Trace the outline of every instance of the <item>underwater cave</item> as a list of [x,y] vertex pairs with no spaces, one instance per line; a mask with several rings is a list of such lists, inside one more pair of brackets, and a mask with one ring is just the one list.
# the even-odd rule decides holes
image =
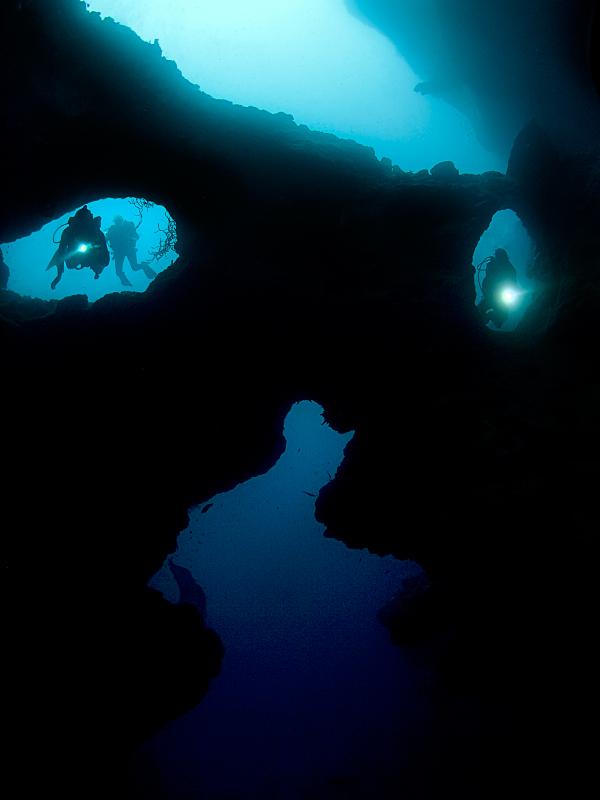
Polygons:
[[[4,485],[8,762],[34,796],[55,785],[66,800],[97,796],[134,800],[475,800],[523,794],[585,795],[594,779],[595,751],[587,720],[595,681],[595,550],[597,538],[598,404],[597,336],[600,235],[600,83],[592,67],[599,33],[595,0],[480,3],[473,0],[311,0],[307,2],[82,2],[78,0],[8,0],[0,6],[3,161],[0,207]],[[90,269],[67,269],[53,291],[48,266],[66,223],[87,200],[106,237],[119,214],[135,228],[138,271],[124,260],[125,286],[110,255],[97,281]],[[524,296],[498,332],[480,316],[478,265],[505,248]]]

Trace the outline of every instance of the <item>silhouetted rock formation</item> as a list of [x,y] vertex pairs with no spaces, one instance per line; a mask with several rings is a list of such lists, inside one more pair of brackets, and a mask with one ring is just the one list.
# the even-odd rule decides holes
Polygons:
[[483,146],[506,158],[517,133],[530,117],[538,119],[562,155],[596,146],[600,117],[598,43],[600,22],[595,0],[559,0],[550,4],[544,0],[531,0],[525,4],[511,0],[493,3],[484,3],[474,0],[344,0],[350,12],[371,23],[389,37],[421,80],[414,89],[424,94],[432,93],[455,106],[470,119]]
[[197,584],[189,570],[175,564],[170,557],[168,563],[171,571],[176,581],[180,591],[180,596],[177,604],[189,604],[195,607],[202,617],[206,617],[206,597],[203,589]]
[[[546,767],[526,752],[531,739],[568,773],[572,795],[579,777],[588,786],[587,708],[592,675],[593,603],[592,546],[597,528],[597,364],[594,342],[598,307],[597,161],[540,159],[536,175],[551,173],[551,192],[539,192],[529,181],[529,154],[515,151],[513,175],[404,174],[367,148],[295,125],[292,119],[211,99],[181,77],[176,66],[126,28],[88,13],[77,0],[7,3],[2,9],[3,137],[9,152],[0,189],[1,240],[25,235],[66,211],[102,197],[139,196],[163,204],[177,223],[179,259],[141,294],[110,295],[91,305],[81,297],[47,303],[1,292],[5,536],[11,736],[13,764],[32,760],[32,720],[36,719],[36,766],[45,786],[57,784],[63,798],[83,796],[75,764],[97,778],[98,792],[115,798],[119,790],[117,769],[136,744],[200,701],[219,666],[223,648],[193,607],[169,605],[144,585],[174,548],[190,507],[268,468],[283,451],[282,420],[292,402],[308,397],[321,403],[333,428],[356,431],[336,480],[320,493],[316,510],[331,537],[421,563],[453,609],[443,674],[465,693],[493,694],[509,707],[515,724],[479,738],[472,796],[454,771],[444,773],[442,797],[492,796],[480,786],[535,783],[540,794]],[[516,209],[539,247],[538,268],[547,283],[517,332],[500,336],[482,328],[474,306],[472,254],[495,211]],[[554,790],[564,775],[548,772]]]

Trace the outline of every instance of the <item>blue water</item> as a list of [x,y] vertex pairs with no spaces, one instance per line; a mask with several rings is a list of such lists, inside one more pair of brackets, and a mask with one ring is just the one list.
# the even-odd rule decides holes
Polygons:
[[[397,589],[403,576],[420,571],[418,565],[347,548],[343,543],[322,537],[324,526],[314,520],[314,494],[334,475],[352,433],[340,436],[323,423],[320,406],[306,401],[293,406],[285,422],[286,451],[270,471],[210,500],[214,504],[203,514],[201,506],[193,511],[189,528],[180,535],[174,562],[189,569],[207,594],[207,624],[219,632],[226,650],[221,673],[197,708],[172,723],[139,751],[132,765],[139,796],[224,799],[331,797],[393,797],[393,778],[408,760],[407,729],[418,739],[427,730],[430,704],[421,669],[412,669],[400,648],[390,645],[388,632],[376,619],[377,611]],[[166,566],[148,583],[174,602],[178,599],[178,588]]]
[[[53,291],[50,284],[57,274],[57,268],[45,270],[58,246],[65,225],[77,209],[73,210],[47,224],[29,236],[2,245],[3,258],[11,271],[7,288],[22,295],[51,300],[78,294],[86,294],[90,302],[94,302],[106,294],[123,291],[144,292],[150,282],[142,270],[134,271],[125,259],[124,272],[132,287],[124,287],[117,276],[111,250],[111,260],[96,281],[91,269],[67,269]],[[137,262],[148,261],[155,272],[160,273],[177,257],[177,253],[171,252],[160,259],[152,261],[152,251],[159,246],[168,224],[167,210],[158,204],[142,212],[141,224],[137,210],[130,201],[134,198],[106,198],[86,203],[93,216],[101,216],[101,230],[105,233],[112,224],[114,216],[118,214],[138,225]]]
[[[414,86],[432,76],[416,74],[386,35],[349,14],[343,0],[207,0],[91,0],[89,8],[132,28],[143,39],[152,43],[157,38],[165,58],[175,61],[183,76],[209,95],[239,104],[293,115],[296,123],[372,146],[379,158],[388,157],[405,171],[428,169],[442,161],[453,160],[460,172],[505,171],[507,161],[481,147],[469,118],[441,99],[415,93]],[[475,102],[467,96],[461,99],[467,107]]]

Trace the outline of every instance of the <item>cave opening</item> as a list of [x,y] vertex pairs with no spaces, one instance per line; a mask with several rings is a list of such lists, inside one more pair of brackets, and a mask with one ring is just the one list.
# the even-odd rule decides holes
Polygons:
[[351,12],[345,0],[289,0],[285,3],[268,0],[225,0],[218,4],[203,0],[181,0],[167,4],[158,0],[140,0],[136,4],[123,0],[91,0],[89,10],[100,13],[106,23],[128,26],[147,42],[157,42],[164,58],[174,61],[184,77],[212,97],[277,113],[292,114],[296,123],[374,148],[377,158],[389,158],[404,171],[419,171],[450,159],[461,173],[505,172],[506,158],[482,145],[467,110],[475,101],[462,101],[463,112],[436,93],[423,93],[415,88],[429,76],[418,74],[386,35]]
[[283,425],[287,449],[269,471],[207,501],[190,511],[190,526],[179,535],[177,549],[148,584],[176,604],[181,596],[176,581],[177,569],[186,568],[206,594],[206,622],[220,634],[225,650],[220,675],[212,681],[207,695],[195,709],[172,722],[138,750],[130,765],[130,779],[138,797],[159,797],[148,783],[148,774],[163,783],[164,796],[191,796],[255,798],[287,796],[302,789],[323,798],[332,796],[332,781],[344,779],[367,792],[379,786],[383,798],[401,759],[396,742],[407,740],[418,730],[427,735],[430,699],[419,676],[376,617],[378,612],[408,576],[425,574],[418,564],[347,547],[343,542],[323,536],[325,526],[315,521],[314,504],[320,488],[334,478],[354,431],[340,435],[323,423],[323,410],[316,402],[302,401],[293,405]]
[[[482,287],[489,261],[497,249],[504,250],[516,271],[516,283],[510,282],[510,286],[500,294],[500,302],[505,303],[506,319],[499,327],[490,319],[486,326],[493,331],[508,332],[515,330],[533,299],[537,288],[536,283],[531,276],[531,269],[536,249],[534,244],[517,214],[512,209],[504,209],[495,213],[488,227],[481,236],[473,255],[474,276],[476,295],[475,305],[481,304],[484,298]],[[483,313],[485,304],[480,307]]]
[[57,276],[57,267],[46,269],[57,249],[63,232],[78,209],[73,209],[30,235],[1,245],[3,258],[9,272],[6,288],[22,296],[50,300],[59,300],[72,295],[87,295],[89,302],[93,302],[108,294],[125,291],[143,293],[157,274],[162,272],[179,257],[174,248],[177,238],[176,225],[166,208],[144,198],[126,197],[122,198],[105,198],[87,203],[87,207],[94,217],[100,217],[100,229],[105,239],[117,216],[121,216],[125,222],[131,222],[130,230],[134,231],[130,238],[134,247],[131,262],[126,254],[123,260],[123,281],[117,275],[114,247],[107,241],[110,261],[96,280],[92,269],[86,267],[79,269],[66,269],[53,290],[52,283]]

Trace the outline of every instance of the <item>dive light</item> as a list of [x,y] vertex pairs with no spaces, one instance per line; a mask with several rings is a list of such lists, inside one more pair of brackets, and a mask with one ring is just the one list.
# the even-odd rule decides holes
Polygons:
[[82,242],[70,253],[70,257],[74,257],[81,254],[86,253],[91,250],[94,246],[88,243]]
[[505,285],[500,291],[500,298],[503,303],[508,306],[513,306],[516,302],[518,298],[520,293],[515,287],[511,285]]

